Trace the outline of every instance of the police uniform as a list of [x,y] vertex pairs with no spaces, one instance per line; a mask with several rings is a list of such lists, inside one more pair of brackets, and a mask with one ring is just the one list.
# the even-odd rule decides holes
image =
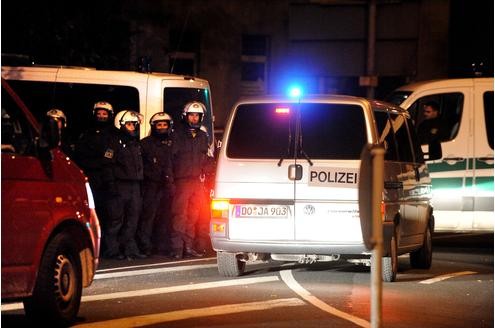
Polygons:
[[151,135],[141,140],[142,155],[144,170],[144,179],[142,187],[143,191],[143,205],[137,233],[137,241],[142,252],[149,255],[154,247],[159,252],[165,252],[167,247],[166,242],[167,225],[170,217],[170,199],[173,192],[172,147],[172,141],[166,133],[164,136]]
[[173,132],[173,164],[175,187],[176,187],[172,209],[171,243],[172,249],[172,257],[181,258],[183,253],[186,255],[200,256],[193,249],[195,230],[204,196],[204,190],[202,178],[204,175],[204,168],[207,163],[208,139],[207,134],[198,128],[191,128],[184,122]]
[[[74,155],[74,160],[87,176],[92,190],[97,214],[103,230],[107,222],[106,207],[108,196],[107,186],[105,185],[103,176],[104,156],[106,150],[110,139],[111,134],[116,132],[110,122],[106,124],[98,124],[95,122],[94,126],[90,127],[87,131],[83,132],[76,143]],[[104,240],[105,235],[101,236]]]
[[106,252],[104,256],[111,258],[118,257],[121,251],[129,258],[143,258],[144,256],[139,251],[135,238],[138,223],[142,205],[140,184],[143,179],[143,165],[140,144],[136,137],[132,137],[121,129],[115,134],[113,134],[104,155],[105,161],[105,172],[104,177],[109,187],[108,216],[108,223],[104,232],[106,236],[105,240]]

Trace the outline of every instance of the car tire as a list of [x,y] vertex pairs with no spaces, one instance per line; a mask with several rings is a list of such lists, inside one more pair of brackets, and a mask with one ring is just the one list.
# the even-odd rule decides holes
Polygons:
[[48,323],[52,326],[68,326],[75,320],[80,306],[82,291],[82,273],[81,264],[79,258],[79,248],[71,235],[67,233],[60,233],[53,238],[46,248],[41,260],[39,269],[35,285],[32,296],[24,301],[24,306],[27,317],[34,322],[39,322]]
[[395,282],[398,270],[398,256],[397,233],[397,229],[394,229],[394,233],[391,239],[390,244],[390,255],[382,257],[382,278],[384,282]]
[[221,275],[227,277],[236,277],[240,276],[244,273],[246,264],[245,262],[238,259],[235,253],[223,252],[219,251],[217,254],[217,260],[218,270]]
[[423,244],[421,248],[417,250],[410,253],[410,263],[412,268],[425,269],[430,269],[432,262],[432,238],[431,227],[429,224],[426,229],[423,241]]

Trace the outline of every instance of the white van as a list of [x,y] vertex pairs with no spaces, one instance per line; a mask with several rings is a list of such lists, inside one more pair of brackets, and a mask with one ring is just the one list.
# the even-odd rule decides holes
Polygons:
[[216,250],[219,272],[226,276],[242,275],[247,261],[268,259],[306,263],[344,259],[369,264],[370,252],[366,250],[361,231],[358,203],[358,188],[360,155],[363,145],[384,143],[386,147],[383,204],[384,253],[383,264],[383,280],[393,282],[397,273],[397,255],[410,253],[411,265],[416,268],[430,268],[432,255],[431,237],[434,221],[430,199],[430,178],[408,114],[405,110],[391,104],[347,96],[327,96],[306,96],[296,101],[274,97],[253,98],[238,102],[233,108],[228,121],[218,159],[210,231],[212,246]]
[[[433,193],[432,204],[435,209],[435,232],[493,232],[494,209],[494,78],[469,78],[467,79],[453,79],[419,82],[401,87],[389,96],[388,100],[395,103],[408,110],[418,126],[423,119],[423,105],[432,101],[438,104],[442,129],[441,154],[440,158],[427,162],[431,174]],[[423,148],[427,153],[428,146],[424,144]]]
[[26,104],[38,119],[42,118],[50,108],[61,108],[67,116],[69,139],[76,140],[82,132],[87,128],[91,118],[94,103],[101,100],[110,102],[114,108],[115,112],[125,109],[131,109],[139,112],[144,115],[144,124],[141,125],[140,136],[142,138],[148,135],[150,127],[148,123],[152,115],[158,112],[164,111],[171,115],[175,122],[180,120],[183,107],[187,102],[195,100],[204,103],[207,109],[203,124],[206,128],[210,137],[210,151],[214,149],[213,117],[210,86],[206,80],[193,77],[162,73],[144,73],[128,71],[110,71],[73,67],[49,67],[43,66],[21,67],[12,67],[2,66],[2,78],[6,79],[17,93],[23,98]]

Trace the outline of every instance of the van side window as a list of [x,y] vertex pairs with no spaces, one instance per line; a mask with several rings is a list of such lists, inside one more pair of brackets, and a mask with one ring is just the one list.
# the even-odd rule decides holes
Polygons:
[[9,83],[16,92],[24,101],[26,105],[32,112],[39,122],[43,121],[47,111],[51,108],[58,108],[64,111],[67,117],[67,142],[71,143],[76,141],[79,137],[90,125],[94,103],[102,100],[110,102],[116,112],[125,109],[131,109],[139,111],[139,93],[137,89],[129,86],[84,84],[74,83],[60,83],[9,80]]
[[209,143],[211,143],[214,136],[214,131],[212,131],[212,121],[211,119],[212,115],[210,105],[210,96],[206,89],[185,88],[173,87],[165,87],[163,94],[163,111],[170,114],[175,124],[179,124],[182,119],[182,114],[184,106],[189,102],[194,101],[198,101],[204,104],[207,110],[207,115],[204,115],[202,125],[204,125],[207,129],[209,139]]
[[417,163],[425,163],[424,158],[424,156],[419,139],[416,133],[416,129],[412,120],[408,118],[407,122],[409,129],[408,129],[410,134],[414,155],[414,157]]
[[21,155],[34,155],[34,138],[35,134],[31,126],[23,114],[21,110],[13,100],[8,92],[2,89],[1,114],[1,149],[2,153],[13,153]]
[[[438,105],[438,130],[435,134],[439,137],[439,141],[443,142],[452,140],[457,136],[460,126],[464,101],[464,95],[459,92],[455,93],[448,93],[429,95],[418,99],[414,104],[410,106],[409,111],[414,121],[417,131],[421,128],[421,125],[425,122],[424,109],[425,105],[432,103]],[[426,144],[431,140],[423,140],[421,143]]]
[[413,151],[411,144],[405,117],[401,115],[391,113],[390,115],[392,123],[395,133],[398,149],[399,161],[404,162],[414,162]]
[[375,110],[374,114],[377,126],[378,135],[380,143],[384,144],[386,152],[385,153],[385,160],[394,161],[398,161],[398,149],[394,131],[388,112],[376,111]]
[[488,141],[489,146],[494,150],[494,91],[488,91],[483,94],[484,110],[485,121],[485,125]]

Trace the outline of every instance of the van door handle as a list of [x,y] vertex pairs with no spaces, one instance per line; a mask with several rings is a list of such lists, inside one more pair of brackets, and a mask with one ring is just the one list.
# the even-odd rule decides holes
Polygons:
[[461,162],[465,160],[465,158],[459,157],[447,157],[443,159],[443,161],[450,165],[453,165],[459,162]]
[[292,164],[288,166],[288,176],[289,180],[301,180],[302,178],[302,166],[299,164]]
[[478,158],[477,159],[477,160],[485,163],[490,165],[494,164],[494,157],[480,157]]
[[403,189],[403,183],[399,181],[385,181],[384,184],[384,188],[387,189]]

